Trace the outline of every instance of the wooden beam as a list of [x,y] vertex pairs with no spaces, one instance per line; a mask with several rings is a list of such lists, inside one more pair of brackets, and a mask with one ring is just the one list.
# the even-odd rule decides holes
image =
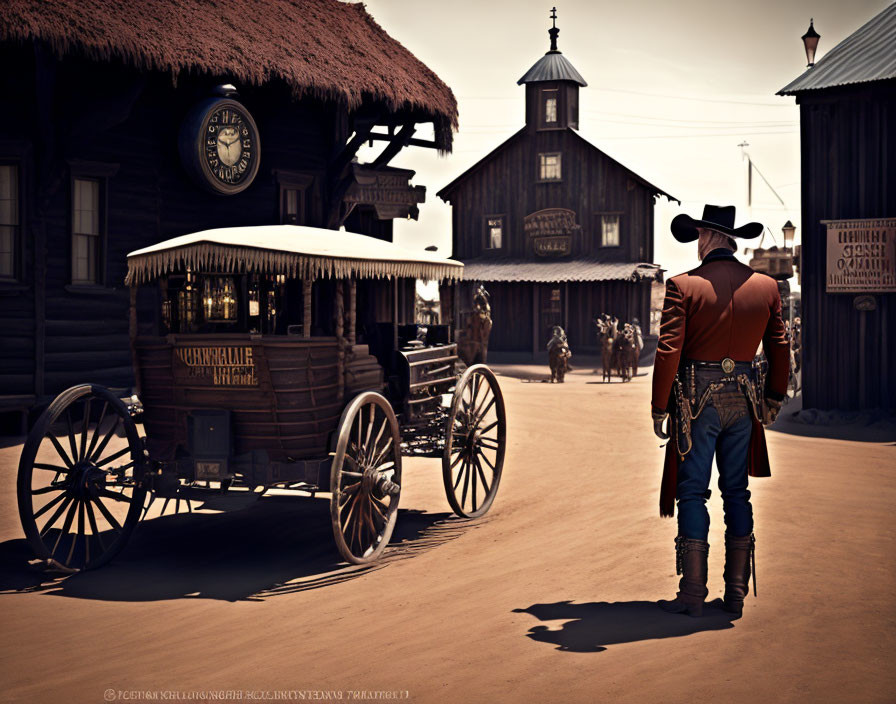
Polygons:
[[344,169],[352,160],[361,146],[367,141],[370,134],[374,128],[378,119],[378,115],[370,118],[362,118],[356,119],[354,127],[354,135],[340,150],[333,155],[328,166],[328,170],[331,175],[331,180],[338,180]]
[[[427,140],[415,138],[407,139],[406,146],[415,146],[434,149],[438,148],[437,143],[433,140]],[[395,133],[385,134],[373,132],[368,137],[368,141],[393,141]]]
[[408,123],[404,125],[380,154],[372,163],[372,168],[377,168],[387,165],[389,161],[397,155],[399,151],[407,145],[416,130],[415,123]]

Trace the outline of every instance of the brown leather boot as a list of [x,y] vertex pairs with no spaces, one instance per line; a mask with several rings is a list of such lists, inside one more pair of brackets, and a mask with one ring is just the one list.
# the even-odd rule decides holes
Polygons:
[[723,602],[723,608],[727,611],[742,616],[744,598],[748,595],[752,560],[754,595],[756,586],[755,577],[755,538],[753,534],[740,537],[736,537],[726,533],[725,538],[726,557],[724,570],[725,592]]
[[676,573],[682,575],[679,586],[679,590],[674,600],[661,600],[657,603],[663,610],[672,613],[686,613],[694,617],[702,616],[704,602],[708,592],[707,586],[708,554],[709,544],[705,541],[685,538],[679,535],[675,540],[676,548]]

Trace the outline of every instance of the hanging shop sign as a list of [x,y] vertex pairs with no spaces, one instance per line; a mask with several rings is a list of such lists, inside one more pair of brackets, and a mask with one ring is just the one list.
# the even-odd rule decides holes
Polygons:
[[532,240],[534,253],[538,256],[549,257],[565,256],[572,252],[572,237],[581,230],[581,226],[576,223],[576,213],[572,210],[560,208],[551,208],[537,211],[524,217],[524,230],[528,238]]
[[343,199],[345,203],[352,205],[368,205],[375,209],[379,220],[410,217],[417,219],[419,212],[417,205],[425,201],[425,186],[410,186],[410,180],[416,172],[410,170],[390,168],[371,168],[353,163],[352,181]]
[[881,293],[896,292],[896,217],[875,219],[861,219],[822,221],[826,228],[827,243],[826,293]]
[[218,97],[206,100],[194,107],[183,122],[180,131],[179,146],[183,165],[194,180],[206,189],[221,195],[233,195],[241,192],[250,186],[258,172],[260,153],[260,141],[257,127],[249,111],[235,99]]

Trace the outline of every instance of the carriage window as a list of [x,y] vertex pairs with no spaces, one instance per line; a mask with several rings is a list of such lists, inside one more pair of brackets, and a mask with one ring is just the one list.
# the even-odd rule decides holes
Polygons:
[[601,215],[601,246],[608,247],[615,246],[619,246],[620,242],[620,236],[619,232],[620,226],[620,216],[617,214],[610,214],[606,215]]
[[195,273],[189,270],[184,277],[170,277],[169,284],[177,287],[176,293],[177,309],[177,321],[173,324],[178,327],[180,332],[191,332],[195,330],[198,324],[199,292]]
[[539,179],[542,181],[558,181],[562,179],[561,170],[561,153],[542,153],[538,155],[539,157]]
[[19,180],[18,167],[14,165],[0,165],[0,279],[10,279],[15,278],[16,274],[20,238],[19,231]]
[[502,246],[503,230],[503,217],[490,217],[486,219],[486,234],[485,249],[500,249]]
[[95,284],[100,282],[99,265],[101,254],[100,240],[101,228],[100,193],[100,181],[93,179],[76,178],[73,183],[72,208],[72,251],[71,268],[72,284]]
[[[238,312],[235,285],[233,277],[227,276],[208,276],[203,278],[202,289],[203,311],[206,322],[223,322],[227,323],[236,321]],[[252,314],[252,307],[250,301],[250,317]],[[258,304],[256,299],[256,316]]]

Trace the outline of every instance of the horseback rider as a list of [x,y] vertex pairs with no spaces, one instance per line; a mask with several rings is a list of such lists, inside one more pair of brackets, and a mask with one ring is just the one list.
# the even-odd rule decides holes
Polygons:
[[[781,300],[775,280],[735,260],[736,238],[756,238],[763,230],[763,224],[752,222],[735,229],[735,206],[706,206],[700,221],[681,213],[670,223],[673,236],[680,242],[697,242],[701,266],[667,281],[653,380],[652,413],[655,434],[668,442],[660,499],[660,515],[672,517],[676,497],[678,506],[677,571],[682,575],[676,599],[658,602],[665,611],[700,616],[706,595],[709,517],[705,503],[715,454],[725,515],[724,609],[740,615],[748,588],[755,543],[748,477],[770,475],[763,425],[774,421],[786,391],[789,368],[789,347],[781,314]],[[768,361],[767,384],[764,374],[755,372],[752,361],[761,340]],[[669,434],[662,427],[670,413]]]

